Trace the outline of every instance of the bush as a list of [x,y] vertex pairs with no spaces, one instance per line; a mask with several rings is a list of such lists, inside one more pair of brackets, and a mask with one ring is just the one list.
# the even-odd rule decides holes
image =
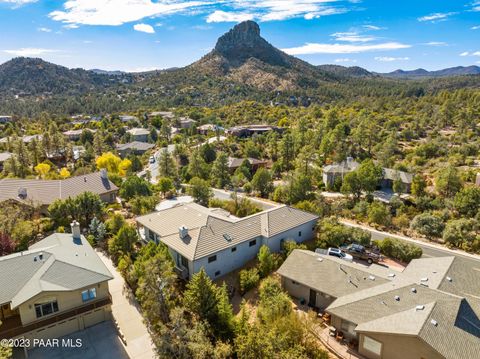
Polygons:
[[262,245],[259,251],[257,256],[258,260],[258,268],[260,276],[263,278],[267,276],[276,268],[277,260],[275,257],[275,255],[271,253],[269,248],[265,245]]
[[370,245],[371,236],[370,232],[357,228],[348,227],[340,223],[334,217],[324,219],[319,224],[317,246],[321,248],[332,247],[338,247],[342,245],[354,242],[364,245]]
[[428,213],[423,213],[414,217],[410,225],[410,228],[423,235],[429,238],[432,237],[441,237],[443,231],[445,226],[441,218],[437,216],[432,215]]
[[423,253],[422,249],[418,246],[414,244],[403,241],[393,238],[385,238],[385,239],[373,242],[378,247],[383,254],[389,257],[399,260],[403,262],[409,262],[413,259],[420,258]]
[[256,287],[260,281],[260,277],[259,272],[257,268],[254,268],[250,269],[246,269],[239,271],[240,289],[241,293],[243,294]]
[[293,239],[291,239],[283,242],[282,246],[282,250],[284,257],[285,258],[286,258],[296,249],[301,249],[306,250],[307,248],[308,247],[304,244],[295,242]]

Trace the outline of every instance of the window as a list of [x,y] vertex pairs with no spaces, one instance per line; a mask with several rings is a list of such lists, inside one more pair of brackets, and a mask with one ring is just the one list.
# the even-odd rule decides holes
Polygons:
[[38,318],[49,315],[51,314],[59,311],[58,304],[56,300],[47,303],[35,304],[36,317]]
[[150,240],[154,241],[155,239],[155,233],[149,230],[148,231],[148,235]]
[[96,298],[96,288],[92,288],[81,292],[82,297],[82,301],[85,302]]
[[256,244],[256,240],[253,240],[249,242],[249,247],[255,246]]
[[298,233],[299,238],[300,237],[302,236],[302,232],[300,230]]
[[215,277],[219,276],[221,273],[221,271],[216,271],[215,273]]
[[234,252],[236,252],[237,248],[238,247],[235,247],[231,248],[231,250],[232,254]]
[[380,356],[381,354],[382,347],[382,343],[371,338],[367,336],[364,336],[363,341],[363,348],[375,354]]
[[213,262],[217,260],[217,256],[215,255],[211,256],[208,258],[208,263],[209,263]]

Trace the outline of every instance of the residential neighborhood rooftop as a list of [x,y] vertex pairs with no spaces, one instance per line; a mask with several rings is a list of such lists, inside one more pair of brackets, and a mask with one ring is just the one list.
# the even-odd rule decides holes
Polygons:
[[155,145],[153,144],[138,141],[135,141],[124,144],[120,144],[116,146],[117,150],[123,151],[124,150],[129,150],[134,149],[139,150],[146,151],[155,147]]
[[70,233],[55,233],[31,246],[28,251],[22,252],[0,257],[0,304],[11,302],[11,307],[15,308],[41,292],[58,291],[71,291],[114,278],[100,259],[83,235],[76,238]]
[[118,191],[118,187],[110,181],[106,175],[102,175],[102,171],[73,177],[63,180],[48,180],[26,179],[11,179],[7,178],[0,181],[0,201],[11,200],[15,200],[25,202],[33,202],[42,205],[47,205],[58,199],[65,199],[69,197],[75,197],[84,192],[91,192],[99,195],[114,191]]

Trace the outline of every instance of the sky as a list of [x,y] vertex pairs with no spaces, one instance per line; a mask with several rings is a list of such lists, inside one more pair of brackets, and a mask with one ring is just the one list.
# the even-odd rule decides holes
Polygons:
[[185,66],[199,59],[214,47],[217,39],[237,23],[246,20],[253,20],[259,23],[262,36],[276,47],[313,64],[336,64],[346,66],[360,66],[372,71],[387,72],[401,68],[408,70],[419,68],[434,70],[456,66],[480,65],[480,0],[225,0],[221,1],[195,0],[0,0],[0,64],[17,56],[36,57],[71,68],[138,71]]

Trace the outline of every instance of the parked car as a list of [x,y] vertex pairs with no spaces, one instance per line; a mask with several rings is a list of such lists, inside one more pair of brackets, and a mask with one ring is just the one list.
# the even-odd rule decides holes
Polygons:
[[155,157],[154,156],[150,156],[149,161],[150,165],[151,164],[155,163]]
[[341,249],[347,254],[351,255],[353,258],[365,260],[370,264],[379,262],[383,259],[381,255],[380,254],[369,251],[363,246],[359,244],[351,244]]
[[350,254],[346,253],[345,253],[341,250],[337,248],[328,248],[327,253],[328,255],[337,257],[344,260],[351,262],[353,261],[353,258]]

